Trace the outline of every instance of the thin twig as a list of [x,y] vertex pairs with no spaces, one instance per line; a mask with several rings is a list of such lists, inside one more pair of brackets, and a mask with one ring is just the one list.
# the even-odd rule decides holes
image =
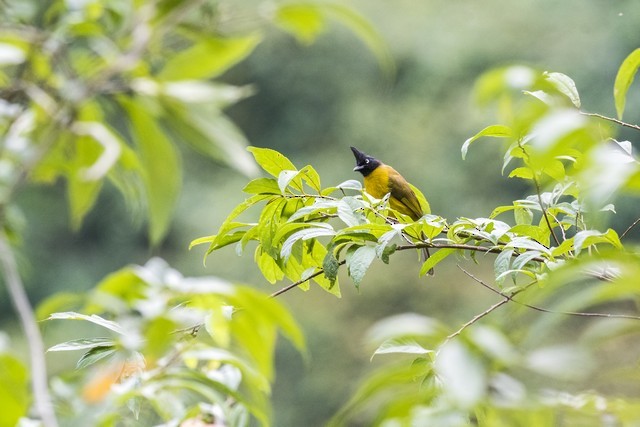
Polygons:
[[597,113],[591,113],[580,111],[580,114],[587,116],[594,117],[604,120],[612,122],[624,127],[626,127],[640,131],[640,126],[627,123],[617,119],[599,114]]
[[640,320],[640,316],[606,313],[581,312],[563,311],[556,311],[518,301],[513,298],[516,295],[524,290],[526,288],[519,289],[510,294],[507,294],[493,287],[475,276],[460,266],[459,264],[458,266],[461,270],[472,279],[486,288],[508,300],[536,311],[547,313],[573,316],[588,317],[613,318],[636,320]]
[[[300,285],[319,275],[324,273],[324,269],[321,269],[316,272],[305,278],[292,283],[271,294],[269,298],[274,298]],[[346,262],[346,260],[343,260],[338,263],[338,266],[344,265]]]
[[43,340],[35,318],[34,312],[29,300],[18,272],[15,257],[5,234],[0,232],[0,262],[3,268],[3,276],[13,305],[19,317],[28,343],[31,372],[31,379],[35,404],[43,425],[47,427],[57,427],[58,424],[50,395],[48,390],[46,362],[44,356],[45,352]]
[[560,246],[560,242],[557,237],[549,220],[547,210],[544,205],[542,200],[540,184],[539,183],[535,176],[533,178],[534,185],[535,185],[539,203],[542,211],[543,216],[553,238],[557,245]]
[[[462,244],[446,243],[442,244],[438,243],[416,243],[418,244],[404,245],[399,245],[395,248],[398,251],[423,248],[424,247],[438,249],[456,249],[465,250],[488,253],[494,253],[498,254],[503,252],[503,249],[496,247],[490,247],[475,245]],[[545,259],[541,257],[535,257],[530,260],[532,261],[541,262],[545,262]],[[511,253],[513,257],[517,257],[523,254],[515,252]]]
[[620,239],[624,238],[627,233],[632,229],[639,223],[640,223],[640,218],[638,218],[620,235]]
[[447,336],[447,341],[457,336],[462,333],[465,329],[475,323],[479,320],[492,312],[501,306],[509,302],[511,300],[506,297],[493,305],[483,312],[475,316],[470,320],[464,324],[455,332]]

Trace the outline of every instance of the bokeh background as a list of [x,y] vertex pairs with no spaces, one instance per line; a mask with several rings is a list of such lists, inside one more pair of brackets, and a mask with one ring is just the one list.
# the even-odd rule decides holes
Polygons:
[[[427,195],[433,212],[448,218],[489,216],[492,208],[528,194],[526,185],[500,175],[502,160],[497,141],[488,140],[473,148],[464,162],[459,151],[464,140],[492,121],[491,111],[478,108],[473,101],[474,80],[489,68],[511,64],[523,64],[540,69],[565,73],[575,79],[585,110],[614,116],[612,88],[616,70],[623,58],[640,45],[640,3],[636,0],[521,0],[510,2],[496,0],[416,1],[353,0],[345,2],[371,21],[389,47],[396,65],[394,74],[385,73],[365,45],[347,29],[335,24],[309,47],[274,29],[251,57],[224,76],[229,83],[253,85],[256,94],[228,110],[253,145],[280,150],[299,167],[312,163],[326,186],[356,178],[350,144],[391,164]],[[63,186],[28,189],[19,201],[25,215],[26,237],[21,250],[30,258],[21,262],[30,295],[35,303],[58,291],[79,292],[90,289],[104,276],[130,263],[142,263],[158,254],[186,275],[216,275],[270,292],[277,290],[260,276],[250,249],[240,258],[232,248],[214,253],[203,266],[203,249],[186,250],[191,239],[214,233],[228,212],[245,197],[241,191],[248,178],[184,149],[184,188],[171,232],[160,247],[149,248],[142,218],[128,208],[114,189],[103,191],[97,206],[77,232],[70,230]],[[435,278],[418,278],[419,265],[416,253],[401,253],[393,257],[390,265],[374,265],[357,291],[343,275],[341,300],[315,288],[306,293],[296,290],[280,296],[299,321],[309,340],[309,362],[305,362],[286,342],[279,348],[274,396],[275,426],[320,426],[349,398],[362,374],[379,362],[369,360],[372,349],[363,344],[367,329],[379,318],[408,311],[445,319],[453,330],[492,303],[495,297],[472,283],[456,267],[453,258],[439,267]],[[13,344],[23,346],[5,290],[0,288],[0,326],[14,331]],[[637,208],[620,199],[613,226],[631,223],[637,216]],[[628,99],[626,121],[640,123],[638,89]],[[56,343],[58,331],[47,324],[44,334],[48,344]],[[52,359],[54,371],[74,365],[69,359]]]

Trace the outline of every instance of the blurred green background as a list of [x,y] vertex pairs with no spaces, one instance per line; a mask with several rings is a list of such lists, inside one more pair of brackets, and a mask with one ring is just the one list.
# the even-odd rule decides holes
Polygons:
[[[253,145],[280,150],[299,167],[312,163],[327,186],[358,177],[352,170],[355,163],[348,146],[353,145],[393,166],[427,195],[434,213],[453,219],[459,216],[488,216],[493,208],[529,193],[530,188],[500,175],[502,160],[494,141],[486,140],[484,149],[472,149],[466,161],[461,161],[460,148],[464,140],[492,121],[492,114],[473,105],[473,82],[484,70],[515,63],[567,74],[575,80],[583,101],[583,110],[614,116],[612,87],[617,67],[625,56],[640,45],[640,3],[636,0],[520,0],[513,3],[495,0],[419,1],[354,0],[345,2],[370,20],[390,47],[396,66],[395,75],[386,75],[363,43],[348,30],[334,24],[314,45],[302,46],[289,36],[273,30],[249,60],[234,68],[224,79],[235,84],[252,84],[257,92],[228,111]],[[241,190],[247,178],[184,149],[185,185],[170,235],[160,247],[149,249],[143,224],[113,189],[103,192],[97,205],[78,232],[70,231],[63,186],[29,189],[19,200],[26,217],[26,237],[22,250],[31,260],[21,262],[32,301],[37,302],[57,291],[86,291],[107,274],[129,263],[143,263],[152,255],[162,256],[186,275],[216,275],[273,292],[252,261],[251,249],[239,258],[232,249],[214,253],[203,267],[201,247],[187,251],[191,239],[214,233],[232,207],[245,199]],[[470,282],[451,260],[438,267],[435,278],[418,278],[419,264],[415,253],[404,253],[394,256],[390,266],[376,265],[369,271],[358,293],[344,276],[341,301],[316,288],[305,294],[297,289],[280,297],[301,323],[309,341],[310,363],[305,363],[287,343],[279,351],[274,400],[275,426],[321,426],[348,398],[361,374],[377,363],[368,361],[372,350],[363,344],[366,331],[376,320],[388,315],[411,311],[444,319],[455,329],[496,299]],[[614,225],[630,224],[637,216],[637,210],[621,201]],[[631,95],[625,120],[640,124],[640,97]],[[0,289],[3,329],[15,320],[4,289]],[[56,331],[45,325],[46,344],[56,343]],[[54,372],[75,362],[55,359]],[[16,328],[14,344],[22,345]]]

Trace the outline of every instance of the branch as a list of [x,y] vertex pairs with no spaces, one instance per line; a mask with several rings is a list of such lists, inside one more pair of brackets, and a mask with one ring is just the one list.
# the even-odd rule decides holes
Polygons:
[[640,222],[640,218],[638,218],[620,235],[620,239],[624,238],[627,233],[632,229]]
[[[274,298],[300,285],[319,275],[324,273],[324,269],[321,269],[316,272],[305,278],[292,283],[292,284],[286,286],[275,292],[270,295],[270,298]],[[338,263],[338,266],[344,265],[346,262],[346,260],[343,260]]]
[[506,297],[493,305],[483,312],[475,316],[470,320],[464,324],[455,332],[447,336],[447,338],[445,342],[457,336],[462,333],[465,329],[503,305],[510,301],[510,299]]
[[31,372],[31,379],[36,409],[45,427],[57,427],[58,424],[48,389],[44,344],[35,317],[32,306],[29,301],[17,269],[15,258],[5,233],[0,232],[0,262],[3,268],[3,275],[13,306],[18,314],[28,343]]
[[547,210],[544,205],[542,200],[541,193],[541,189],[539,183],[534,173],[533,179],[536,189],[536,193],[538,197],[538,201],[540,205],[544,219],[550,231],[551,235],[558,246],[560,246],[560,242],[557,237],[549,220]]
[[[441,249],[447,248],[474,251],[488,253],[494,253],[498,254],[504,251],[498,247],[490,247],[473,245],[448,243],[441,244],[435,243],[417,243],[419,244],[401,245],[397,246],[396,249],[398,251],[412,249],[419,249],[424,247],[428,248]],[[542,262],[546,261],[543,257],[534,257],[530,261]],[[522,255],[521,253],[513,252],[511,256],[516,257]]]
[[626,127],[640,131],[640,126],[627,123],[617,119],[609,117],[596,113],[591,113],[580,111],[580,114],[587,116],[594,117],[604,120],[612,122],[624,127]]
[[579,312],[565,311],[556,311],[537,306],[532,305],[515,300],[513,297],[527,288],[522,288],[515,291],[510,294],[506,294],[486,283],[458,265],[458,266],[464,273],[475,281],[491,291],[501,296],[507,300],[537,311],[546,313],[567,315],[570,316],[591,317],[612,318],[617,318],[635,320],[640,320],[640,316],[606,313]]

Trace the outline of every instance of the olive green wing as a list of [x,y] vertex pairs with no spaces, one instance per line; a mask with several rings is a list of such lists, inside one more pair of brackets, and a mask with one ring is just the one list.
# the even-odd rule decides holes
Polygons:
[[390,204],[392,208],[410,217],[415,220],[419,219],[424,213],[419,200],[411,185],[396,171],[390,168],[389,175],[389,181],[388,183],[391,196]]

